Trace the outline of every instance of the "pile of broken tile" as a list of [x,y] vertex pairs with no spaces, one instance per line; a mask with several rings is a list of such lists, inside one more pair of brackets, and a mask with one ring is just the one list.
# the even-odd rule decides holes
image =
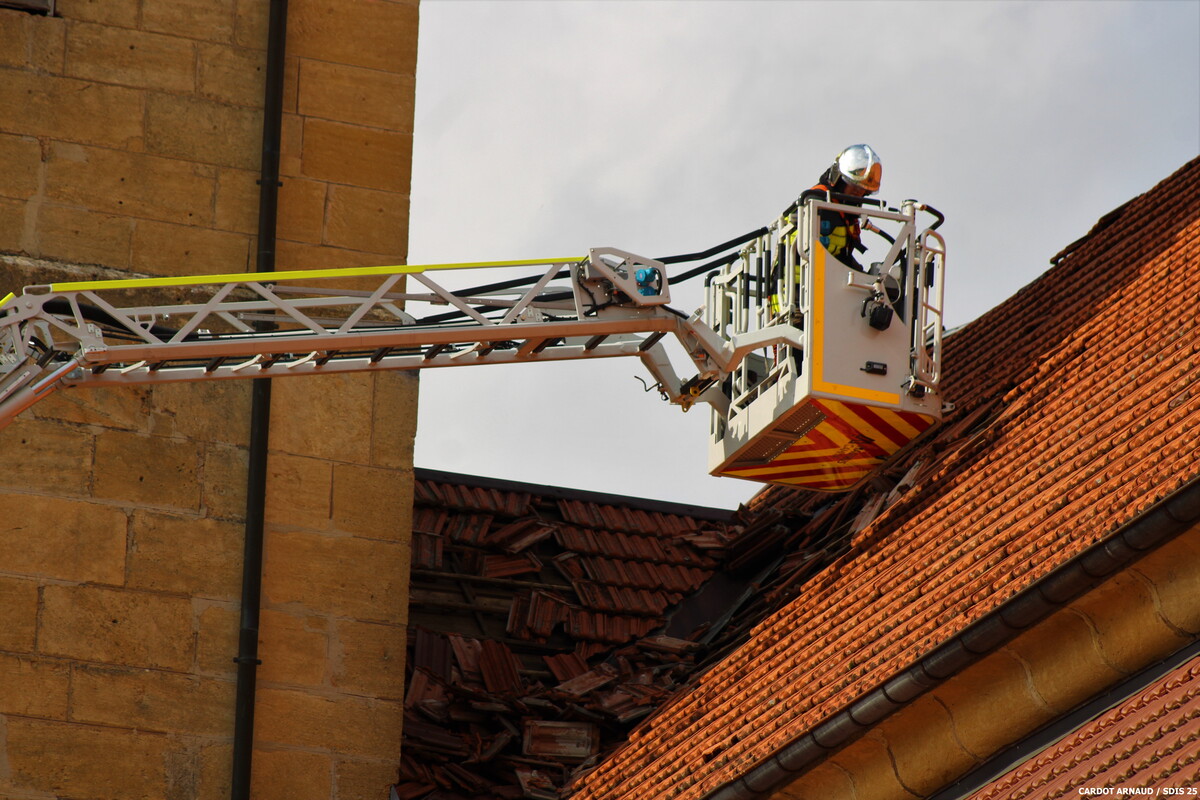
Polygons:
[[844,546],[852,519],[826,496],[807,499],[786,511],[763,509],[697,517],[656,510],[563,497],[545,497],[519,487],[459,485],[443,480],[417,480],[405,721],[400,778],[393,790],[396,800],[555,799],[603,755],[627,740],[632,729],[744,638],[759,619]]

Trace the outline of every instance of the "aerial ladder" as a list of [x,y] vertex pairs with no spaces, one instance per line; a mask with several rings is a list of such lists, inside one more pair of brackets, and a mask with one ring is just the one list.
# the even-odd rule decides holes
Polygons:
[[[826,491],[850,489],[939,422],[945,244],[936,230],[943,218],[936,210],[911,200],[895,208],[873,200],[830,195],[795,204],[766,227],[702,253],[653,260],[614,248],[593,248],[586,257],[70,282],[29,286],[0,300],[0,427],[53,391],[66,388],[115,386],[633,356],[641,360],[662,398],[686,410],[699,402],[710,406],[709,463],[711,474]],[[865,229],[879,235],[866,266],[837,259],[820,242],[819,217],[828,211],[859,215]],[[668,264],[706,261],[675,277],[676,281],[704,275],[704,304],[691,315],[672,309]],[[525,267],[532,274],[464,289],[447,289],[444,274]],[[664,345],[672,340],[681,347],[689,369],[681,378]],[[936,220],[922,228],[917,215],[925,212]]]

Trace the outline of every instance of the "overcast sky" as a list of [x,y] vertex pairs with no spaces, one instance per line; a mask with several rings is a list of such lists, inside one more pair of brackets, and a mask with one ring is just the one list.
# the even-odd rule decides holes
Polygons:
[[[1080,236],[1103,214],[1149,188],[1200,153],[1200,4],[1197,0],[936,2],[622,1],[422,0],[421,9],[409,263],[583,256],[589,247],[613,246],[651,257],[700,250],[766,224],[815,179],[845,145],[866,141],[880,154],[885,169],[881,197],[895,203],[911,196],[937,207],[947,215],[947,321],[952,326],[972,320],[1044,272],[1052,255]],[[432,370],[422,373],[416,463],[423,467],[709,506],[734,507],[758,490],[758,484],[707,476],[707,407],[684,414],[642,390],[636,358],[587,362]]]

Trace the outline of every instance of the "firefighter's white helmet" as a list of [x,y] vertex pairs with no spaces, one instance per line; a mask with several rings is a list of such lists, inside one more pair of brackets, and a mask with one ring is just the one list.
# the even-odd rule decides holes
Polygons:
[[846,182],[868,194],[872,194],[879,190],[882,174],[882,165],[878,156],[868,144],[855,144],[842,151],[837,157],[835,164],[837,171]]

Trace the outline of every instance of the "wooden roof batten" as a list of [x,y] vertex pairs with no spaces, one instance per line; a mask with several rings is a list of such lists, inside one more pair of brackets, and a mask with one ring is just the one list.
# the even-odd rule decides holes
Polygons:
[[1104,540],[1098,542],[898,674],[798,738],[743,775],[705,795],[702,800],[765,800],[804,772],[934,686],[975,663],[1113,575],[1200,522],[1200,478],[1196,479]]

